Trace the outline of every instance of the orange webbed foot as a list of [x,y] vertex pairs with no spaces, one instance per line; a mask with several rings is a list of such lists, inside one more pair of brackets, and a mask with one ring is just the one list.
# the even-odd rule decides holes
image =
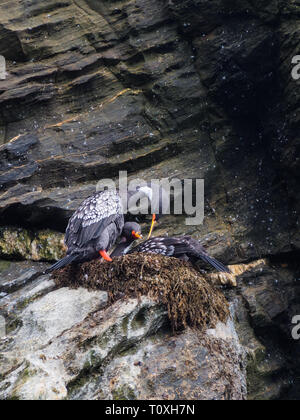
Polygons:
[[99,253],[103,259],[109,262],[112,262],[112,260],[105,250],[100,250]]

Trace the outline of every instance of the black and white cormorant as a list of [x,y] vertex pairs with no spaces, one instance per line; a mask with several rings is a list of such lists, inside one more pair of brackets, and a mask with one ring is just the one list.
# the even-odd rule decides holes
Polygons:
[[111,258],[125,255],[129,252],[134,242],[138,239],[143,239],[143,238],[141,234],[141,227],[138,223],[134,222],[127,222],[124,226],[119,242],[112,253],[111,254]]
[[[56,263],[45,272],[48,273],[66,266],[71,263],[80,263],[96,259],[99,255],[108,261],[112,261],[107,252],[114,246],[124,229],[126,234],[130,232],[132,239],[136,239],[140,237],[138,232],[134,232],[134,228],[139,227],[139,225],[128,222],[124,225],[124,215],[121,197],[116,190],[106,190],[94,194],[82,202],[69,221],[65,235],[65,243],[67,247],[67,255]],[[149,197],[148,190],[141,189],[141,193]],[[128,235],[125,240],[129,240]]]
[[[195,263],[196,261],[201,260],[215,268],[217,270],[221,272],[231,273],[230,269],[208,254],[200,243],[200,242],[188,236],[182,236],[180,237],[154,237],[143,242],[132,248],[131,245],[133,241],[132,240],[122,241],[118,245],[112,255],[113,257],[123,255],[138,253],[149,253],[160,254],[165,256],[178,258]],[[141,229],[135,228],[139,231]]]

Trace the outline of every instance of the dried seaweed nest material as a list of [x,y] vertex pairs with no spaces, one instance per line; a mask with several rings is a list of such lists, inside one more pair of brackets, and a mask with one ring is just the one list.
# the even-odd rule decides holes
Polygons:
[[229,308],[228,303],[223,293],[219,290],[203,275],[196,271],[191,264],[177,259],[151,254],[134,254],[114,259],[111,263],[96,260],[80,265],[72,265],[53,273],[53,279],[58,287],[86,287],[93,290],[104,290],[108,292],[110,304],[123,297],[134,297],[138,298],[143,295],[147,295],[153,299],[165,305],[168,311],[168,315],[174,330],[178,330],[189,326],[204,330],[208,328],[214,328],[219,321],[226,322],[229,315]]

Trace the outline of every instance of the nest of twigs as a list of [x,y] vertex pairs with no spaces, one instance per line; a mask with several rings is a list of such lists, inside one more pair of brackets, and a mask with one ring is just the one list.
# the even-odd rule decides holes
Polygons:
[[110,304],[119,299],[129,297],[139,298],[143,295],[147,295],[156,301],[164,304],[167,308],[170,321],[174,330],[179,330],[188,326],[204,330],[208,328],[214,328],[219,321],[226,322],[229,315],[229,308],[228,303],[223,293],[212,284],[204,275],[200,273],[189,263],[174,258],[170,258],[159,255],[141,254],[133,254],[114,259],[112,263],[97,260],[79,265],[71,265],[54,273],[53,278],[57,286],[74,288],[83,287],[94,290],[103,290],[108,292]]

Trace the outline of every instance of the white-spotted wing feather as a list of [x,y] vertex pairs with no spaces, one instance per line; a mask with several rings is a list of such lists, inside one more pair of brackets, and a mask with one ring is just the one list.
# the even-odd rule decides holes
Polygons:
[[114,191],[104,191],[95,194],[83,201],[77,210],[70,219],[66,232],[65,238],[65,242],[68,248],[75,245],[79,247],[96,237],[100,235],[103,230],[110,223],[115,221],[119,224],[121,229],[123,228],[122,224],[124,223],[123,210],[121,199],[118,193]]

